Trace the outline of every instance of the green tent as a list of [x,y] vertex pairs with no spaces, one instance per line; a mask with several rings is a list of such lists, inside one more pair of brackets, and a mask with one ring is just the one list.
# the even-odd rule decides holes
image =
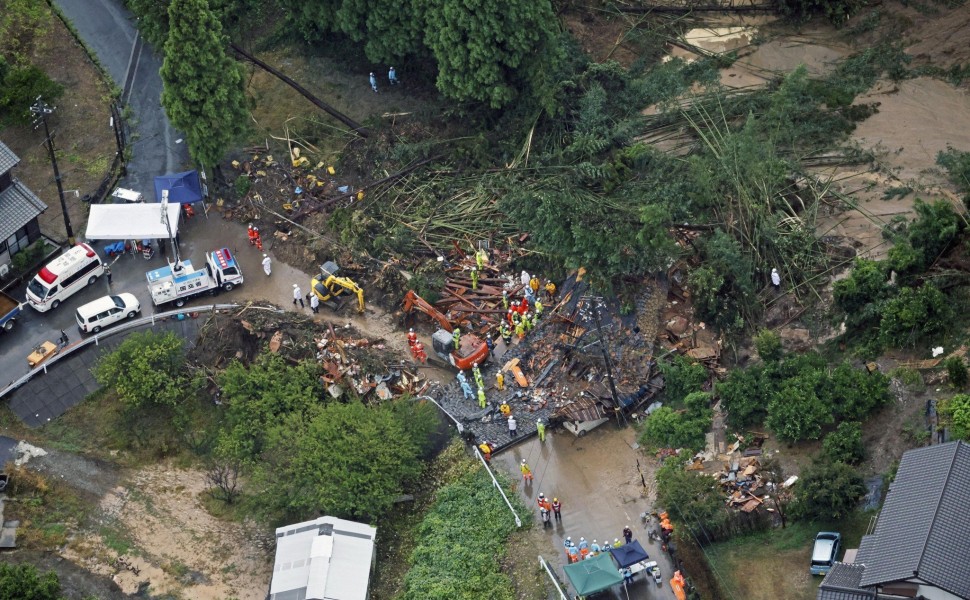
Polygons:
[[572,585],[580,596],[584,596],[604,590],[622,582],[623,578],[614,564],[609,553],[601,553],[595,557],[564,566],[564,570]]

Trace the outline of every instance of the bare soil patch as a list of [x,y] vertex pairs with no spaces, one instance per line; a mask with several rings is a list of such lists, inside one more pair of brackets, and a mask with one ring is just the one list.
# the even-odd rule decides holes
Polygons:
[[[116,152],[114,135],[109,125],[110,114],[109,103],[112,84],[104,79],[83,48],[59,19],[50,13],[50,33],[42,39],[35,40],[29,60],[66,88],[60,101],[50,102],[58,108],[49,122],[58,152],[58,163],[64,190],[77,190],[81,197],[96,190],[109,169]],[[43,144],[43,133],[27,126],[0,129],[0,139],[20,157],[21,161],[13,173],[50,207],[40,218],[41,230],[55,238],[65,238],[63,218],[52,170],[47,151]],[[87,218],[87,207],[72,191],[65,194],[71,221],[76,233],[82,232]]]
[[203,600],[229,598],[260,600],[264,597],[271,576],[274,545],[273,532],[252,522],[240,523],[222,521],[208,513],[202,501],[206,488],[203,472],[195,469],[179,469],[170,464],[158,464],[138,470],[101,499],[97,527],[77,536],[68,545],[63,554],[93,573],[111,577],[125,593],[134,594],[149,589],[153,595],[170,595]]

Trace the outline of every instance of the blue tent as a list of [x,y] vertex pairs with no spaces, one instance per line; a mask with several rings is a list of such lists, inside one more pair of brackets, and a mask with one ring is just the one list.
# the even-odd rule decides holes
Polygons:
[[617,548],[610,548],[609,551],[620,568],[624,568],[649,558],[647,554],[638,541],[635,540],[630,543],[621,546]]
[[154,182],[156,202],[161,202],[163,190],[168,190],[168,200],[172,203],[184,204],[197,202],[203,200],[198,172],[194,170],[180,173],[170,174],[155,177]]

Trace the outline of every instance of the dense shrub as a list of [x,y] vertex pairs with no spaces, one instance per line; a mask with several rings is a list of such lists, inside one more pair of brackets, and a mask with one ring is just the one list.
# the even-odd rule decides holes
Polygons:
[[61,588],[57,574],[53,570],[42,574],[32,565],[28,564],[14,565],[3,561],[0,565],[0,599],[7,600],[62,600]]
[[717,393],[721,400],[722,409],[726,411],[728,424],[735,429],[743,429],[763,422],[767,414],[767,408],[774,391],[774,386],[765,372],[765,367],[758,365],[744,369],[737,369],[730,371],[725,381],[716,385]]
[[[723,497],[714,479],[707,475],[685,469],[683,461],[672,457],[666,460],[656,475],[658,505],[668,510],[672,518],[682,523],[688,520],[692,530],[699,526],[702,531],[711,532],[718,529],[729,517],[724,505]],[[708,538],[701,536],[702,540]]]
[[759,357],[766,362],[771,362],[780,360],[783,355],[783,350],[780,336],[773,331],[766,329],[762,329],[755,337],[755,346]]
[[851,329],[867,327],[879,322],[879,304],[891,296],[895,289],[890,285],[885,263],[863,259],[857,259],[852,270],[847,278],[836,281],[833,287],[833,294],[836,307],[846,314],[846,325]]
[[708,379],[708,371],[703,364],[688,357],[677,354],[670,362],[661,362],[657,365],[664,377],[664,395],[667,404],[672,404],[679,406],[689,394],[700,391]]
[[186,397],[187,378],[185,366],[184,340],[171,332],[163,333],[145,332],[129,334],[116,350],[102,357],[94,368],[94,375],[100,385],[115,389],[122,401],[132,408],[153,404],[173,407]]
[[845,463],[821,461],[804,470],[795,489],[796,498],[791,507],[791,514],[797,518],[808,520],[836,520],[846,517],[854,510],[858,502],[866,493],[866,487],[862,478],[855,469]]
[[844,362],[831,370],[817,352],[786,356],[780,361],[732,371],[724,381],[715,386],[730,427],[741,429],[763,422],[783,440],[790,442],[806,439],[819,439],[825,426],[837,421],[862,419],[890,400],[889,378],[878,372],[869,373]]
[[827,383],[823,374],[815,371],[791,380],[774,394],[767,410],[768,415],[765,423],[782,441],[791,442],[808,439],[818,439],[821,435],[823,426],[833,422],[834,418],[829,395],[819,388],[824,388]]
[[[415,549],[411,556],[411,567],[406,575],[400,600],[459,600],[468,599],[513,600],[515,596],[510,579],[502,570],[502,560],[507,550],[506,540],[515,529],[515,522],[484,470],[479,469],[442,488],[437,492],[434,504],[418,528]],[[514,494],[509,495],[518,503]]]
[[926,283],[918,288],[902,288],[897,295],[884,303],[879,326],[879,339],[883,345],[894,347],[913,347],[924,341],[933,341],[934,337],[944,334],[951,327],[954,314],[952,305],[943,293],[932,284]]
[[945,152],[939,152],[937,156],[937,163],[946,170],[950,179],[956,186],[959,191],[964,194],[963,199],[964,205],[970,208],[970,152],[966,152],[960,151],[948,146]]
[[805,21],[816,16],[823,16],[835,25],[841,25],[862,8],[866,5],[866,0],[776,0],[776,6],[779,12],[788,18],[798,22]]
[[[371,408],[357,400],[346,404],[336,402],[312,408],[307,415],[292,413],[267,434],[266,447],[256,468],[258,492],[256,501],[266,512],[298,517],[318,511],[342,517],[373,519],[385,513],[408,484],[414,481],[422,471],[421,457],[423,448],[410,434],[389,402]],[[424,415],[436,418],[436,412]]]
[[15,125],[26,125],[32,122],[33,116],[29,109],[38,96],[42,96],[45,102],[52,104],[63,95],[64,87],[50,79],[44,71],[32,65],[20,67],[13,67],[6,69],[5,75],[0,83],[0,123]]
[[847,421],[839,424],[836,429],[825,436],[822,447],[823,454],[829,461],[838,462],[854,465],[860,463],[865,457],[865,449],[862,439],[861,423],[857,421]]
[[890,391],[890,378],[878,371],[870,372],[852,367],[848,362],[843,362],[832,371],[834,412],[839,419],[858,421],[863,419],[875,410],[889,402],[891,398]]
[[947,426],[954,437],[965,440],[970,441],[970,395],[964,394],[957,394],[951,398],[940,402],[938,409],[944,424]]
[[958,389],[962,389],[966,387],[970,374],[962,357],[958,356],[951,356],[944,360],[943,365],[946,370],[949,384]]
[[686,409],[678,411],[666,406],[654,411],[645,422],[640,438],[641,443],[652,447],[685,448],[696,451],[704,447],[706,434],[712,424],[712,412],[709,407],[710,393],[696,392],[685,396],[684,401]]

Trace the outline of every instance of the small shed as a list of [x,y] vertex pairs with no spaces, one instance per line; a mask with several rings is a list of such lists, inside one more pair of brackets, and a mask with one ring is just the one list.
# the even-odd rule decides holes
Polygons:
[[282,527],[276,530],[277,544],[273,575],[268,600],[366,600],[368,596],[369,578],[375,559],[376,527],[325,515],[315,520]]

